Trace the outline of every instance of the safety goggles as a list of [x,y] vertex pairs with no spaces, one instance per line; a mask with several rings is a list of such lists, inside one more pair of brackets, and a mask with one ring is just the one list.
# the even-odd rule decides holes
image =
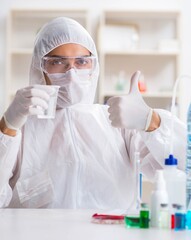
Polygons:
[[58,56],[60,57],[52,56],[46,56],[42,58],[42,62],[41,66],[43,71],[46,73],[50,74],[55,73],[64,73],[71,69],[71,68],[78,69],[89,69],[91,74],[95,68],[96,60],[97,59],[93,56],[84,56],[70,57]]

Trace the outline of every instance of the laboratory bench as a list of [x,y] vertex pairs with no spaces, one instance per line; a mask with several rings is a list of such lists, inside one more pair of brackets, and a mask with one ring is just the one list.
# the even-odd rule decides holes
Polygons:
[[89,240],[125,240],[129,239],[134,240],[191,240],[191,230],[177,231],[166,229],[156,229],[152,228],[146,229],[127,229],[124,224],[100,224],[91,222],[91,217],[94,213],[98,213],[100,211],[90,210],[77,210],[55,209],[0,209],[0,239],[3,240],[70,240],[78,239]]

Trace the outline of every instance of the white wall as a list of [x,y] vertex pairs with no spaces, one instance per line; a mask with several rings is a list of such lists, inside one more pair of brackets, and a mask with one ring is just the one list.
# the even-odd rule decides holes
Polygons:
[[[94,18],[93,24],[97,24],[99,14],[102,9],[113,9],[146,8],[152,8],[163,9],[170,8],[174,9],[181,8],[183,13],[182,41],[182,61],[181,72],[184,74],[191,74],[191,69],[190,65],[191,55],[190,47],[191,37],[190,31],[191,27],[190,13],[191,5],[191,0],[159,0],[161,1],[153,0],[120,0],[116,1],[106,0],[53,0],[33,0],[29,1],[25,0],[1,0],[0,17],[0,75],[0,114],[1,116],[5,109],[4,103],[5,95],[4,88],[5,90],[5,61],[6,53],[5,55],[6,47],[6,17],[10,8],[13,6],[22,7],[53,7],[57,8],[61,7],[72,8],[87,8],[91,14],[91,18]],[[185,80],[183,85],[188,92],[187,95],[191,95],[189,89],[191,89],[191,81],[188,88],[188,81]],[[185,117],[187,108],[188,98],[185,97]],[[93,38],[95,34],[92,32]],[[186,96],[186,91],[184,95]]]

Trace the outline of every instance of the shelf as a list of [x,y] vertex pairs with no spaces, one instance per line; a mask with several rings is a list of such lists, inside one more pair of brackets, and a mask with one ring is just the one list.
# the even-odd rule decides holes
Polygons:
[[109,55],[129,55],[146,56],[176,56],[174,57],[179,56],[180,52],[178,51],[167,51],[151,50],[144,50],[140,49],[142,50],[138,50],[134,51],[136,50],[122,51],[110,51],[100,50],[101,55],[102,54]]
[[136,9],[122,10],[124,9],[118,10],[105,10],[104,13],[104,17],[106,21],[109,19],[119,19],[119,17],[125,19],[133,18],[132,19],[142,18],[146,19],[144,18],[152,19],[150,18],[159,19],[168,18],[166,19],[173,18],[177,18],[180,14],[180,10],[178,9],[171,10],[165,9],[157,9],[159,10],[148,8],[147,7],[144,9]]
[[[155,108],[169,109],[171,103],[173,87],[179,73],[180,67],[180,56],[181,50],[180,39],[180,11],[176,10],[169,11],[159,10],[152,10],[145,7],[145,10],[129,9],[131,10],[107,10],[102,13],[99,26],[98,27],[98,42],[101,67],[100,71],[99,94],[99,101],[105,103],[110,96],[119,96],[127,94],[128,90],[127,84],[132,75],[136,70],[140,70],[144,76],[147,91],[141,94],[145,101],[150,107]],[[180,112],[181,104],[180,97],[181,93],[178,88],[177,96],[178,112]],[[123,91],[115,91],[122,84]],[[121,77],[121,72],[123,73],[123,77]]]
[[[51,19],[62,16],[67,17],[73,18],[81,22],[83,25],[87,23],[86,19],[88,14],[87,9],[76,9],[64,8],[66,9],[58,8],[49,8],[44,7],[46,8],[15,8],[11,9],[10,15],[10,20],[14,20],[12,23],[14,27],[19,27],[21,19],[25,19],[26,21],[31,20],[36,20],[34,19],[40,20],[39,23],[42,21],[45,22]],[[23,24],[24,26],[24,21]],[[19,26],[18,24],[19,22]]]
[[[172,98],[172,92],[144,92],[146,93],[141,93],[143,97],[152,98]],[[115,96],[119,95],[117,96],[127,95],[128,93],[124,91],[105,91],[104,94],[104,96]],[[178,96],[178,93],[177,94]]]
[[172,98],[172,92],[153,92],[149,93],[150,92],[146,93],[142,93],[143,97],[158,98]]
[[74,9],[75,10],[69,9],[59,9],[55,8],[51,9],[49,8],[44,10],[40,9],[12,9],[10,12],[8,19],[8,24],[7,28],[9,44],[9,47],[14,49],[15,48],[33,48],[34,42],[36,35],[41,27],[46,23],[54,18],[62,16],[69,17],[74,19],[78,21],[83,26],[87,29],[89,30],[90,29],[90,25],[88,19],[88,14],[87,10],[83,9],[78,9],[80,10]]

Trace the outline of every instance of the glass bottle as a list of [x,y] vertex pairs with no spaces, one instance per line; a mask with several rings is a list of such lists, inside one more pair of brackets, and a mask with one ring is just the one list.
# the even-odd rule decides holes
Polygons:
[[148,204],[144,203],[141,203],[140,216],[140,228],[149,228],[149,214],[150,216],[149,211]]
[[170,213],[168,205],[169,204],[163,203],[161,204],[160,205],[159,220],[159,228],[170,228]]
[[186,216],[185,211],[183,207],[184,206],[178,205],[177,204],[177,208],[175,214],[175,229],[176,231],[183,230],[186,228]]

